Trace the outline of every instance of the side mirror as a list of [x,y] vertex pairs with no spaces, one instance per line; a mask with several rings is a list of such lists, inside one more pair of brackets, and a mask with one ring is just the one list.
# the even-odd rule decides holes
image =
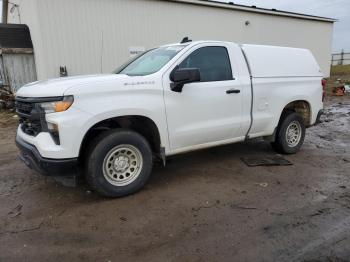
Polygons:
[[182,92],[183,86],[188,83],[197,82],[199,82],[201,78],[200,77],[200,70],[197,68],[187,68],[179,69],[177,66],[173,72],[172,72],[170,76],[170,80],[174,82],[170,84],[170,86],[171,90],[175,92]]

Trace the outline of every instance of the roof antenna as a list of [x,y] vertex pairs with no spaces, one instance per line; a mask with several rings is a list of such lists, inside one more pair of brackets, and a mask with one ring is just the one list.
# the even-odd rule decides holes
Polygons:
[[184,37],[180,43],[183,44],[183,43],[192,42],[192,40],[187,37]]

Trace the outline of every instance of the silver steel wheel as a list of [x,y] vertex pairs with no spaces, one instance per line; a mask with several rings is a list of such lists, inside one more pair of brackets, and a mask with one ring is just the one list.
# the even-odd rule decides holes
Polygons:
[[297,121],[292,121],[288,126],[286,130],[286,139],[288,146],[293,147],[297,146],[302,136],[302,129],[300,123]]
[[131,145],[127,144],[123,144],[115,147],[109,151],[104,159],[103,164],[103,172],[104,176],[108,182],[115,186],[125,186],[131,183],[136,180],[140,173],[142,169],[143,165],[143,160],[141,152],[135,147]]

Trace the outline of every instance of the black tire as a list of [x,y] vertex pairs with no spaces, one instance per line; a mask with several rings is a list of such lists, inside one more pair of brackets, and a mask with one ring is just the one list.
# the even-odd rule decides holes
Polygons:
[[[147,140],[142,136],[134,131],[123,129],[115,129],[103,133],[94,140],[91,144],[87,158],[85,168],[86,179],[89,185],[101,195],[107,197],[120,197],[132,194],[140,190],[146,183],[149,179],[152,171],[153,161],[152,150]],[[142,158],[142,167],[134,180],[128,184],[120,186],[115,185],[108,181],[105,175],[106,171],[104,171],[104,162],[110,152],[120,145],[130,145],[138,150]]]
[[[277,128],[276,136],[275,137],[275,141],[271,143],[272,148],[279,153],[286,154],[294,154],[299,151],[303,143],[305,136],[305,127],[303,119],[298,113],[293,112],[289,112],[283,115]],[[289,126],[293,122],[300,126],[301,135],[299,141],[294,145],[289,144],[287,140],[287,130]]]

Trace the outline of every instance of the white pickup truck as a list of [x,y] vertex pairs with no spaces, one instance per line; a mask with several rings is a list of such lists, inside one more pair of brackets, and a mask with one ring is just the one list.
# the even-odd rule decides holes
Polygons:
[[165,161],[167,156],[219,145],[237,142],[252,138],[263,137],[280,153],[292,154],[298,151],[302,145],[306,128],[317,123],[323,108],[323,83],[321,71],[311,52],[305,49],[239,44],[217,41],[189,41],[185,40],[180,43],[167,45],[152,49],[131,60],[112,74],[70,77],[36,82],[23,86],[16,95],[16,103],[20,121],[15,142],[21,150],[20,157],[25,164],[45,175],[62,176],[82,171],[90,185],[100,194],[110,197],[124,196],[136,192],[144,186],[151,174],[153,162],[157,160]]

